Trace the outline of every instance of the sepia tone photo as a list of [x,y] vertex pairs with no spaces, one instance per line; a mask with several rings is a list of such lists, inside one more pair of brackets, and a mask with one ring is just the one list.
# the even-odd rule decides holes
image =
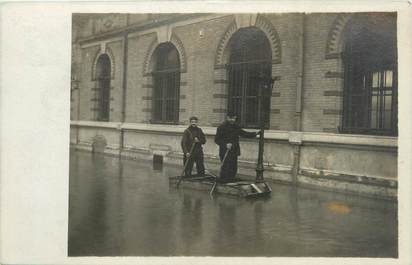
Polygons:
[[73,13],[72,18],[72,47],[70,109],[70,147],[68,257],[103,256],[129,256],[160,257],[174,256],[215,257],[351,257],[398,258],[398,85],[397,12],[364,12],[351,13]]

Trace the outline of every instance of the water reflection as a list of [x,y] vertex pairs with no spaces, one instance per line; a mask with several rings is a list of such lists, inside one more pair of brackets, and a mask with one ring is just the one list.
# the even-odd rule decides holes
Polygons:
[[190,253],[190,249],[201,239],[203,234],[202,225],[202,218],[203,220],[202,211],[202,200],[199,198],[194,198],[188,194],[184,193],[183,196],[182,206],[180,212],[180,227],[183,229],[180,229],[180,238],[184,240],[182,240],[183,253]]
[[247,200],[217,195],[212,198],[205,192],[169,187],[167,177],[180,174],[180,168],[163,165],[162,170],[154,170],[151,163],[140,161],[121,160],[117,158],[80,152],[72,152],[70,163],[69,247],[69,256],[281,256],[349,256],[372,257],[397,257],[397,204],[393,202],[364,198],[356,196],[293,187],[284,185],[272,184],[273,195],[269,198],[257,200]]

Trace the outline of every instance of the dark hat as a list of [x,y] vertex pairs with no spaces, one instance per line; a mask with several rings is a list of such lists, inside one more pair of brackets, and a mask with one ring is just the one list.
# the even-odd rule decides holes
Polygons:
[[228,111],[227,113],[227,117],[235,117],[238,115],[233,111]]
[[189,120],[189,121],[194,120],[198,121],[198,117],[194,116],[191,116]]

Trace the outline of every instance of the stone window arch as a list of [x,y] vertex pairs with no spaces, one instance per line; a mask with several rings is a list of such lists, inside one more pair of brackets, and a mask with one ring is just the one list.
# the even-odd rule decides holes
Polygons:
[[261,30],[266,36],[268,40],[270,45],[271,51],[272,64],[280,64],[282,60],[281,44],[279,36],[274,26],[265,16],[261,15],[257,15],[256,20],[250,20],[255,22],[245,25],[241,25],[234,20],[233,22],[229,24],[224,34],[220,40],[217,46],[215,60],[215,68],[219,68],[224,66],[228,62],[229,56],[227,47],[230,40],[233,35],[240,29],[245,27],[249,27],[253,26]]
[[[158,38],[154,37],[149,46],[148,50],[145,56],[143,68],[143,75],[146,76],[150,75],[153,70],[154,70],[155,64],[153,59],[152,58],[158,46],[164,42],[160,43],[159,44]],[[173,44],[176,49],[178,52],[180,64],[180,69],[181,73],[186,73],[187,69],[187,62],[186,53],[182,42],[178,36],[176,34],[172,33],[169,41],[166,42]]]
[[115,75],[116,65],[115,59],[112,51],[109,47],[105,47],[103,48],[104,49],[100,48],[95,55],[93,64],[92,69],[92,81],[96,81],[96,74],[98,59],[99,59],[101,55],[105,54],[110,59],[111,65],[110,77],[113,81],[115,79]]

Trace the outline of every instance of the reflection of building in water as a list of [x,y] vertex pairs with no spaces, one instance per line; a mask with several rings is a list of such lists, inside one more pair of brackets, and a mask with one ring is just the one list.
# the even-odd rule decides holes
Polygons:
[[[209,159],[217,155],[217,148],[213,142],[216,126],[223,121],[228,110],[236,112],[243,128],[255,128],[261,121],[267,127],[265,151],[266,178],[303,183],[372,194],[396,196],[397,173],[397,84],[396,17],[395,13],[321,14],[291,14],[77,14],[73,16],[73,42],[71,110],[71,143],[82,149],[103,148],[104,152],[147,159],[162,155],[164,163],[181,163],[180,138],[190,116],[197,115],[208,139],[204,152]],[[254,164],[257,154],[257,143],[246,139],[242,144],[240,172],[247,175],[254,175]],[[94,139],[102,139],[103,146],[94,143]],[[276,79],[272,91],[269,83]]]
[[179,212],[181,213],[180,220],[180,227],[179,231],[181,232],[180,236],[181,240],[181,246],[183,254],[190,253],[190,249],[197,249],[196,246],[203,237],[203,228],[202,226],[203,218],[208,218],[202,215],[203,204],[202,198],[197,198],[188,193],[183,193],[182,210]]
[[238,205],[229,201],[218,200],[218,217],[216,221],[216,228],[214,229],[215,233],[213,239],[214,244],[212,245],[214,255],[221,256],[225,254],[225,250],[229,245],[231,248],[231,252],[236,252],[239,241],[238,227],[240,226],[242,220],[237,219],[237,213]]

